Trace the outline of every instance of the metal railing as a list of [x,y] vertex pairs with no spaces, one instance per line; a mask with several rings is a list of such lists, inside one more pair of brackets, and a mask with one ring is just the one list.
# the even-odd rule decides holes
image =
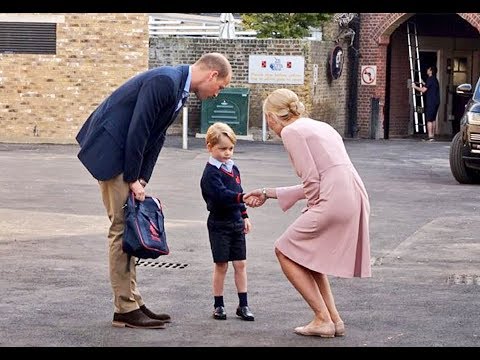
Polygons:
[[[219,18],[211,17],[207,17],[187,18],[183,19],[179,17],[175,19],[166,19],[164,15],[149,15],[149,33],[151,37],[172,36],[191,36],[214,37],[219,37],[222,23]],[[235,38],[256,38],[256,31],[250,30],[243,30],[240,26],[241,22],[239,21],[235,23]]]

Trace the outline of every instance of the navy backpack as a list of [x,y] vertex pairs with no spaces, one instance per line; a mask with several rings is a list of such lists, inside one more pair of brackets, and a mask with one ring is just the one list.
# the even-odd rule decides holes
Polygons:
[[149,258],[153,259],[157,258],[161,255],[169,255],[169,250],[164,225],[164,216],[159,198],[146,196],[144,201],[139,201],[135,199],[132,191],[130,191],[129,196],[125,205],[125,224],[122,247],[124,252],[132,256],[145,259]]

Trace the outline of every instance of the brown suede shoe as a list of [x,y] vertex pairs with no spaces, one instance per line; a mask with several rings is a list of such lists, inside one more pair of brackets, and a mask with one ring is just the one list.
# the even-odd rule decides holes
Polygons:
[[151,319],[160,320],[166,323],[170,323],[171,322],[171,318],[170,315],[161,313],[162,314],[158,314],[154,313],[148,309],[145,305],[141,305],[143,306],[140,306],[140,310]]
[[152,319],[143,313],[140,309],[136,309],[127,313],[114,313],[112,324],[115,327],[145,328],[146,329],[165,329],[164,321]]

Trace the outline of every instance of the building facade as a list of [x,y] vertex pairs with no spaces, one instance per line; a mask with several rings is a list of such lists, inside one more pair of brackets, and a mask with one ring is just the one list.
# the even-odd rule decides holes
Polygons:
[[[257,140],[262,123],[262,101],[271,90],[280,87],[289,87],[301,95],[311,117],[330,123],[345,137],[386,139],[416,135],[413,112],[407,24],[415,24],[423,78],[427,66],[435,65],[438,69],[441,101],[437,119],[437,136],[450,137],[455,133],[464,105],[454,90],[461,83],[475,83],[480,73],[480,13],[417,13],[361,13],[354,17],[339,15],[323,28],[323,39],[269,39],[239,38],[227,39],[193,36],[174,37],[170,36],[157,37],[149,35],[149,14],[91,13],[84,14],[66,13],[62,14],[0,14],[0,142],[15,142],[75,143],[74,136],[93,109],[119,85],[139,72],[161,65],[191,63],[205,52],[216,51],[226,54],[234,69],[231,87],[250,88],[249,127]],[[304,80],[302,84],[280,83],[249,83],[249,59],[251,55],[287,57],[294,56],[304,58]],[[189,101],[189,134],[199,132],[201,120],[201,104],[193,95]],[[338,46],[342,51],[341,71],[332,73],[332,64],[339,53]],[[179,118],[169,132],[181,131]],[[25,42],[18,42],[18,36],[23,30]]]
[[[422,72],[422,78],[426,81],[426,68],[433,65],[438,69],[437,77],[440,85],[440,95],[441,101],[437,117],[437,136],[450,137],[458,130],[458,124],[463,108],[462,100],[455,93],[455,87],[461,83],[475,83],[479,75],[480,67],[480,13],[441,13],[437,14],[391,13],[360,13],[359,54],[360,70],[358,76],[358,121],[362,130],[359,134],[360,137],[368,137],[371,127],[377,125],[376,138],[406,137],[415,134],[413,111],[413,98],[410,83],[410,76],[409,50],[407,34],[407,24],[415,24],[417,33],[419,55]],[[362,84],[362,69],[372,68],[376,67],[376,85]],[[372,124],[372,104],[378,103],[378,124]]]
[[90,14],[0,14],[0,106],[0,142],[28,142],[73,143],[79,128],[94,108],[112,91],[121,83],[136,74],[148,68],[148,45],[149,39],[147,14],[110,14],[106,13]]

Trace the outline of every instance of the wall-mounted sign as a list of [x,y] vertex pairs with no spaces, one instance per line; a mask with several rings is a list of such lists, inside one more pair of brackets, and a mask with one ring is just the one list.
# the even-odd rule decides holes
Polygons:
[[255,83],[286,84],[304,84],[304,65],[305,61],[303,56],[279,56],[257,55],[249,55],[249,68],[248,83]]
[[313,85],[317,85],[318,83],[318,68],[319,70],[318,64],[314,64],[313,67]]
[[376,80],[377,66],[373,65],[364,65],[366,66],[361,66],[361,84],[364,85],[376,85]]
[[338,79],[340,76],[342,72],[344,60],[344,53],[342,48],[338,45],[336,46],[335,46],[330,55],[329,63],[330,65],[330,73],[333,79]]

